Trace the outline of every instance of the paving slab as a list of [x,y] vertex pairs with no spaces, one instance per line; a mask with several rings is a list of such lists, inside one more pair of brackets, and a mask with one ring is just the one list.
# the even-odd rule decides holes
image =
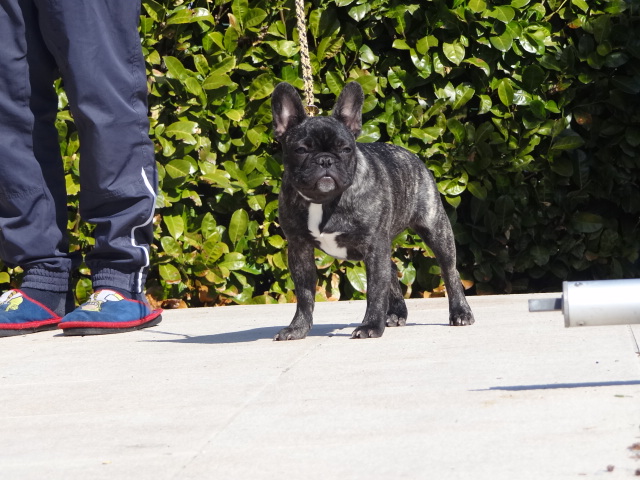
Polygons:
[[353,340],[349,336],[364,315],[364,301],[317,303],[314,329],[304,341],[273,342],[273,335],[290,321],[296,305],[239,306],[165,311],[160,325],[133,333],[88,337],[65,337],[55,331],[0,339],[0,477],[4,480],[97,479],[175,480],[180,479],[527,479],[640,478],[640,325],[574,328],[566,329],[560,312],[528,313],[528,299],[554,295],[512,295],[469,298],[477,323],[469,327],[449,327],[446,299],[409,300],[408,326],[388,329],[381,339]]

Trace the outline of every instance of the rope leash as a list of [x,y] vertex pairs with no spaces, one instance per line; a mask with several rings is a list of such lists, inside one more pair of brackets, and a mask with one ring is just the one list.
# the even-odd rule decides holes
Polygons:
[[304,0],[295,0],[297,27],[300,45],[300,52],[306,104],[305,110],[309,116],[313,116],[318,113],[318,108],[314,106],[313,81],[312,70],[310,61],[308,44],[306,32],[306,22],[304,10]]

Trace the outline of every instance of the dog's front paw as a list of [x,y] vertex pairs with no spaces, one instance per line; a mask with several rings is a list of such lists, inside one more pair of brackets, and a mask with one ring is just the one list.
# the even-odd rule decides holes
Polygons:
[[282,329],[275,335],[274,340],[277,341],[282,341],[304,339],[308,333],[308,329],[289,327],[287,327]]
[[463,326],[472,325],[475,321],[473,314],[470,309],[460,309],[455,311],[451,311],[450,316],[450,326]]
[[351,336],[352,339],[377,338],[381,337],[383,333],[384,329],[374,327],[370,325],[361,325],[355,329]]
[[386,324],[387,327],[392,327],[405,326],[406,324],[406,317],[399,316],[395,314],[389,314],[387,315]]

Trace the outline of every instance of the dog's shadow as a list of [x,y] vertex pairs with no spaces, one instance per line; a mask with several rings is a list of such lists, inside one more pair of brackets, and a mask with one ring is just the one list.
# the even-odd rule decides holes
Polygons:
[[[217,344],[226,344],[247,343],[262,340],[272,340],[282,327],[264,327],[232,332],[227,332],[209,335],[192,336],[156,330],[149,330],[158,333],[162,333],[168,335],[174,335],[184,337],[182,338],[151,340],[145,340],[149,342],[166,343],[176,343]],[[355,324],[351,325],[347,324],[323,324],[319,325],[314,325],[307,337],[321,336],[330,337],[336,336],[351,337],[350,330],[344,331],[342,330],[355,328]]]
[[[147,342],[164,343],[227,344],[247,343],[254,342],[261,340],[272,340],[282,327],[263,327],[245,330],[207,335],[194,336],[190,336],[183,334],[162,331],[155,329],[149,329],[150,332],[173,336],[179,336],[183,338],[151,340],[144,340]],[[360,324],[356,323],[349,324],[322,324],[314,325],[306,337],[351,337],[351,332]],[[404,328],[412,326],[450,326],[447,324],[431,324],[409,323]],[[397,327],[387,327],[390,328],[399,328]]]

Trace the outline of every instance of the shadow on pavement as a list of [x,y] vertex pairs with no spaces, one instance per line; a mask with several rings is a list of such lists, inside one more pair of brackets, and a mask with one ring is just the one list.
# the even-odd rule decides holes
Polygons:
[[[168,335],[179,336],[184,338],[180,338],[161,340],[143,340],[147,342],[189,343],[208,344],[222,344],[245,343],[268,339],[273,339],[278,332],[283,326],[276,327],[265,327],[233,332],[228,332],[210,335],[192,336],[154,330],[155,333],[162,333]],[[347,328],[355,328],[355,325],[335,324],[323,324],[319,325],[315,325],[309,333],[307,337],[322,336],[330,337],[335,336],[350,336],[352,331],[344,332],[340,330]]]
[[471,390],[474,391],[491,391],[495,390],[502,391],[522,391],[537,390],[560,389],[582,388],[599,387],[622,386],[640,385],[640,380],[636,380],[634,381],[619,381],[597,382],[571,383],[546,384],[536,385],[524,385],[506,386],[492,387],[485,389]]

